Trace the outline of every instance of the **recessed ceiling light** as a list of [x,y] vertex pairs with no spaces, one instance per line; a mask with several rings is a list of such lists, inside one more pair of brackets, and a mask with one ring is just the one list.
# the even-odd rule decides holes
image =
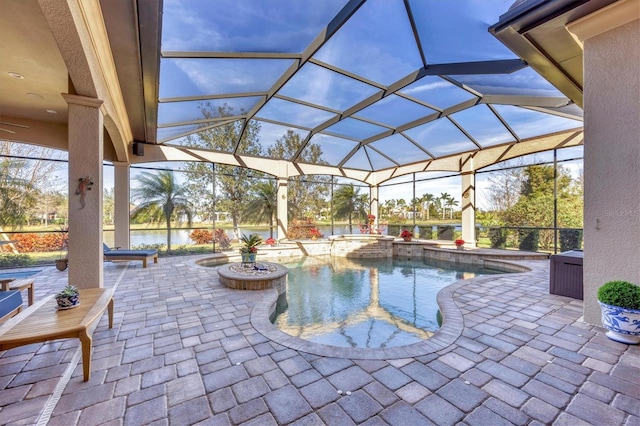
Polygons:
[[57,111],[51,109],[47,109],[46,112],[52,114],[57,114]]
[[27,96],[31,98],[40,99],[45,99],[39,94],[30,92],[26,94],[28,95]]
[[9,75],[17,79],[24,79],[24,76],[18,73],[14,72],[8,72]]

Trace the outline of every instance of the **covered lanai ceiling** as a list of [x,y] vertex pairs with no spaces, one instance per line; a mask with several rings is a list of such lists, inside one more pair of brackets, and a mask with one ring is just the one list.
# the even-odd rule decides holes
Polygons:
[[[436,160],[451,159],[461,169],[462,152],[471,155],[494,147],[492,158],[530,140],[533,153],[539,145],[540,135],[581,132],[583,111],[497,40],[488,30],[509,8],[511,1],[489,0],[424,1],[420,0],[246,0],[192,1],[164,0],[162,24],[157,143],[169,146],[200,147],[213,130],[231,136],[227,145],[216,150],[242,158],[258,157],[292,162],[305,173],[338,168],[338,174],[361,177],[374,172],[387,178],[400,172],[428,170]],[[295,147],[282,158],[274,154],[273,145],[288,132],[297,134]],[[261,152],[239,140],[256,132]],[[321,151],[321,169],[309,164],[313,149]]]

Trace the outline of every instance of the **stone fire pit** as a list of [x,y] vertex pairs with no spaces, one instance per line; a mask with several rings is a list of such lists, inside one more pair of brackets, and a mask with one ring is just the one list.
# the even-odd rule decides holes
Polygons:
[[270,288],[275,288],[279,294],[283,294],[286,290],[286,277],[288,273],[288,269],[280,264],[265,262],[257,262],[254,264],[232,263],[223,265],[217,268],[220,280],[222,284],[229,288],[241,290],[262,290]]

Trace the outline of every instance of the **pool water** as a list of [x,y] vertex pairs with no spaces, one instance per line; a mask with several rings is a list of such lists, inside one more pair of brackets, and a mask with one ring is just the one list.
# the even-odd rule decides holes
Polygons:
[[20,271],[4,272],[0,272],[0,279],[4,279],[11,278],[17,279],[26,278],[42,271],[40,270],[28,270],[26,271]]
[[439,290],[456,281],[481,275],[504,272],[493,270],[485,270],[472,266],[429,260],[369,259],[358,259],[306,257],[296,262],[284,264],[289,269],[287,292],[279,299],[272,321],[278,328],[286,333],[309,341],[343,347],[380,348],[413,344],[428,338],[438,329],[438,308],[436,297]]

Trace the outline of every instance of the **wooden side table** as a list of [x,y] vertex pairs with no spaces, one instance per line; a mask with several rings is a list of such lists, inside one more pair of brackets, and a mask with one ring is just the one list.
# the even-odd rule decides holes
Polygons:
[[57,310],[54,296],[49,296],[10,319],[0,326],[0,350],[5,350],[29,344],[64,338],[77,338],[81,341],[84,382],[90,379],[91,363],[92,336],[90,329],[93,323],[101,317],[104,311],[108,309],[109,319],[109,328],[113,328],[113,312],[114,308],[113,295],[113,289],[98,288],[80,289],[80,303],[76,308],[65,310]]

